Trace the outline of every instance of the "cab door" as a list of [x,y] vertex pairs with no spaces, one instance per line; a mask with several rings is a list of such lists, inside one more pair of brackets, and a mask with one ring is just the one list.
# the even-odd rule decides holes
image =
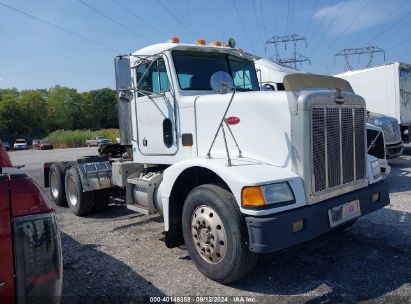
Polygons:
[[171,92],[169,77],[167,71],[165,61],[162,57],[158,59],[150,62],[144,62],[139,64],[136,69],[137,95],[136,101],[138,142],[138,146],[141,153],[145,155],[174,155],[177,151],[176,128],[175,105],[174,98]]

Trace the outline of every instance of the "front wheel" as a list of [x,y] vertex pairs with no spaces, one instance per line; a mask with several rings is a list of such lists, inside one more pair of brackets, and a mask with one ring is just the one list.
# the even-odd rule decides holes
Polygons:
[[191,191],[186,200],[183,209],[182,220],[183,234],[186,246],[190,256],[197,267],[204,275],[220,283],[227,284],[235,281],[247,275],[254,267],[257,261],[258,255],[250,251],[247,245],[247,234],[244,218],[239,209],[233,194],[218,186],[209,184],[200,186]]

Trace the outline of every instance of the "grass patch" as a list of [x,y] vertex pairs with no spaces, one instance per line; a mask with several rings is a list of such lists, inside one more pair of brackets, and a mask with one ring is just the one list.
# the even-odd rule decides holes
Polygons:
[[54,148],[67,148],[82,147],[86,146],[86,140],[90,139],[94,136],[104,136],[110,139],[114,143],[116,142],[116,138],[121,136],[118,129],[103,129],[95,131],[87,130],[57,130],[49,134],[47,137],[48,141],[53,144]]

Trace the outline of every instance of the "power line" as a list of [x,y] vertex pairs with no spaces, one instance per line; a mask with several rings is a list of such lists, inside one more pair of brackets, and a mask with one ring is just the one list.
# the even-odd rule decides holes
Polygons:
[[98,14],[102,16],[113,23],[114,23],[120,27],[127,30],[135,35],[140,38],[144,40],[149,43],[152,43],[152,41],[151,41],[132,29],[126,26],[114,19],[97,9],[89,4],[82,0],[76,0],[85,6],[89,8]]
[[309,29],[313,19],[314,13],[318,4],[319,0],[316,0],[315,4],[312,11],[311,16],[305,31],[304,34],[305,37]]
[[273,32],[275,33],[277,25],[276,22],[277,24],[276,19],[276,15],[275,4],[275,0],[273,0],[273,17],[274,27]]
[[165,37],[167,36],[167,35],[156,27],[149,23],[145,20],[129,9],[129,7],[127,7],[119,1],[117,0],[111,0],[114,2],[133,16],[138,20],[144,23],[144,24]]
[[293,21],[295,4],[295,0],[291,0],[293,1],[292,4],[291,14],[290,18],[289,22],[290,20],[290,25],[288,26],[289,32],[292,32],[292,27],[293,23],[292,23]]
[[299,17],[301,12],[305,10],[304,5],[308,2],[301,2],[301,5],[297,5],[299,9],[299,11],[297,15],[297,20],[296,20],[295,24],[294,28],[295,26],[295,31],[296,33],[299,29],[300,22],[302,18],[298,18]]
[[260,13],[261,13],[263,24],[264,35],[264,39],[266,39],[267,35],[266,29],[265,20],[263,12],[261,0],[259,0]]
[[243,21],[241,17],[237,6],[235,2],[235,0],[232,0],[233,4],[235,9],[240,22],[247,39],[248,40],[250,44],[252,49],[253,49],[253,52],[255,52],[254,46],[248,34],[247,30]]
[[407,42],[411,41],[411,37],[410,39],[407,39],[399,43],[398,43],[391,47],[386,50],[389,51],[398,47],[399,46],[400,46]]
[[[411,12],[410,12],[405,15],[399,20],[394,22],[388,27],[378,34],[367,43],[368,44],[372,43],[374,41],[390,30],[394,27],[400,23],[407,17],[411,14]],[[403,1],[397,8],[401,6],[401,5],[405,3]],[[391,14],[393,12],[392,10]]]
[[82,39],[109,50],[120,53],[122,52],[109,46],[82,35],[65,28],[61,26],[55,24],[48,21],[35,16],[23,11],[8,5],[2,2],[0,2],[0,6],[1,5],[20,14],[40,22],[48,25],[78,38]]
[[290,6],[290,0],[288,0],[287,13],[285,25],[285,28],[284,35],[287,35],[287,27],[289,18]]
[[343,2],[342,5],[337,11],[332,20],[327,27],[326,31],[325,31],[321,37],[319,42],[317,44],[313,50],[311,54],[311,56],[314,55],[315,51],[324,39],[328,33],[335,21],[337,17],[342,11],[346,3],[347,2]]
[[350,24],[338,35],[330,45],[326,52],[328,52],[335,43],[336,42],[345,34],[358,19],[360,16],[368,6],[371,2],[373,0],[369,0],[359,12],[352,20]]
[[259,19],[257,15],[256,5],[255,4],[255,0],[252,0],[254,15],[256,19],[256,21],[258,28],[259,35],[262,39],[264,44],[266,39],[265,36],[263,34],[263,32],[260,27],[260,23]]
[[185,17],[173,4],[173,3],[167,0],[163,0],[178,13],[183,20],[186,19],[186,23],[193,28],[196,32],[202,36],[204,36],[202,32],[197,29],[192,23],[190,23],[186,15]]
[[183,22],[165,5],[164,4],[161,0],[159,0],[158,3],[165,9],[173,16],[175,20],[192,34],[194,38],[198,35],[193,31]]
[[[328,15],[324,13],[318,26],[314,32],[317,33],[318,33],[324,21],[326,16]],[[335,0],[330,0],[330,1],[328,5],[328,6],[332,6]],[[310,44],[309,45],[310,47]]]

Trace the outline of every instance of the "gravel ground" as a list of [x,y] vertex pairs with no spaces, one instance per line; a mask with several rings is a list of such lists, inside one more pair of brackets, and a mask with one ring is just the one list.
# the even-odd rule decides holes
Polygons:
[[[338,234],[329,234],[297,246],[271,254],[262,255],[253,273],[246,278],[229,286],[220,285],[204,277],[194,266],[184,248],[166,249],[163,239],[163,226],[159,217],[148,217],[129,211],[120,205],[110,205],[106,211],[85,217],[76,217],[66,208],[56,208],[62,235],[64,262],[64,276],[63,303],[105,302],[109,303],[149,301],[151,295],[164,302],[189,300],[162,297],[191,297],[190,300],[220,302],[225,300],[232,301],[297,303],[358,302],[398,303],[411,302],[411,147],[407,147],[404,156],[391,162],[393,172],[389,175],[391,204],[384,209],[362,218],[350,229]],[[42,185],[42,162],[75,159],[80,156],[96,154],[96,147],[45,151],[18,151],[9,153],[14,165],[26,164],[24,170]],[[220,296],[224,298],[200,298],[203,296]]]

